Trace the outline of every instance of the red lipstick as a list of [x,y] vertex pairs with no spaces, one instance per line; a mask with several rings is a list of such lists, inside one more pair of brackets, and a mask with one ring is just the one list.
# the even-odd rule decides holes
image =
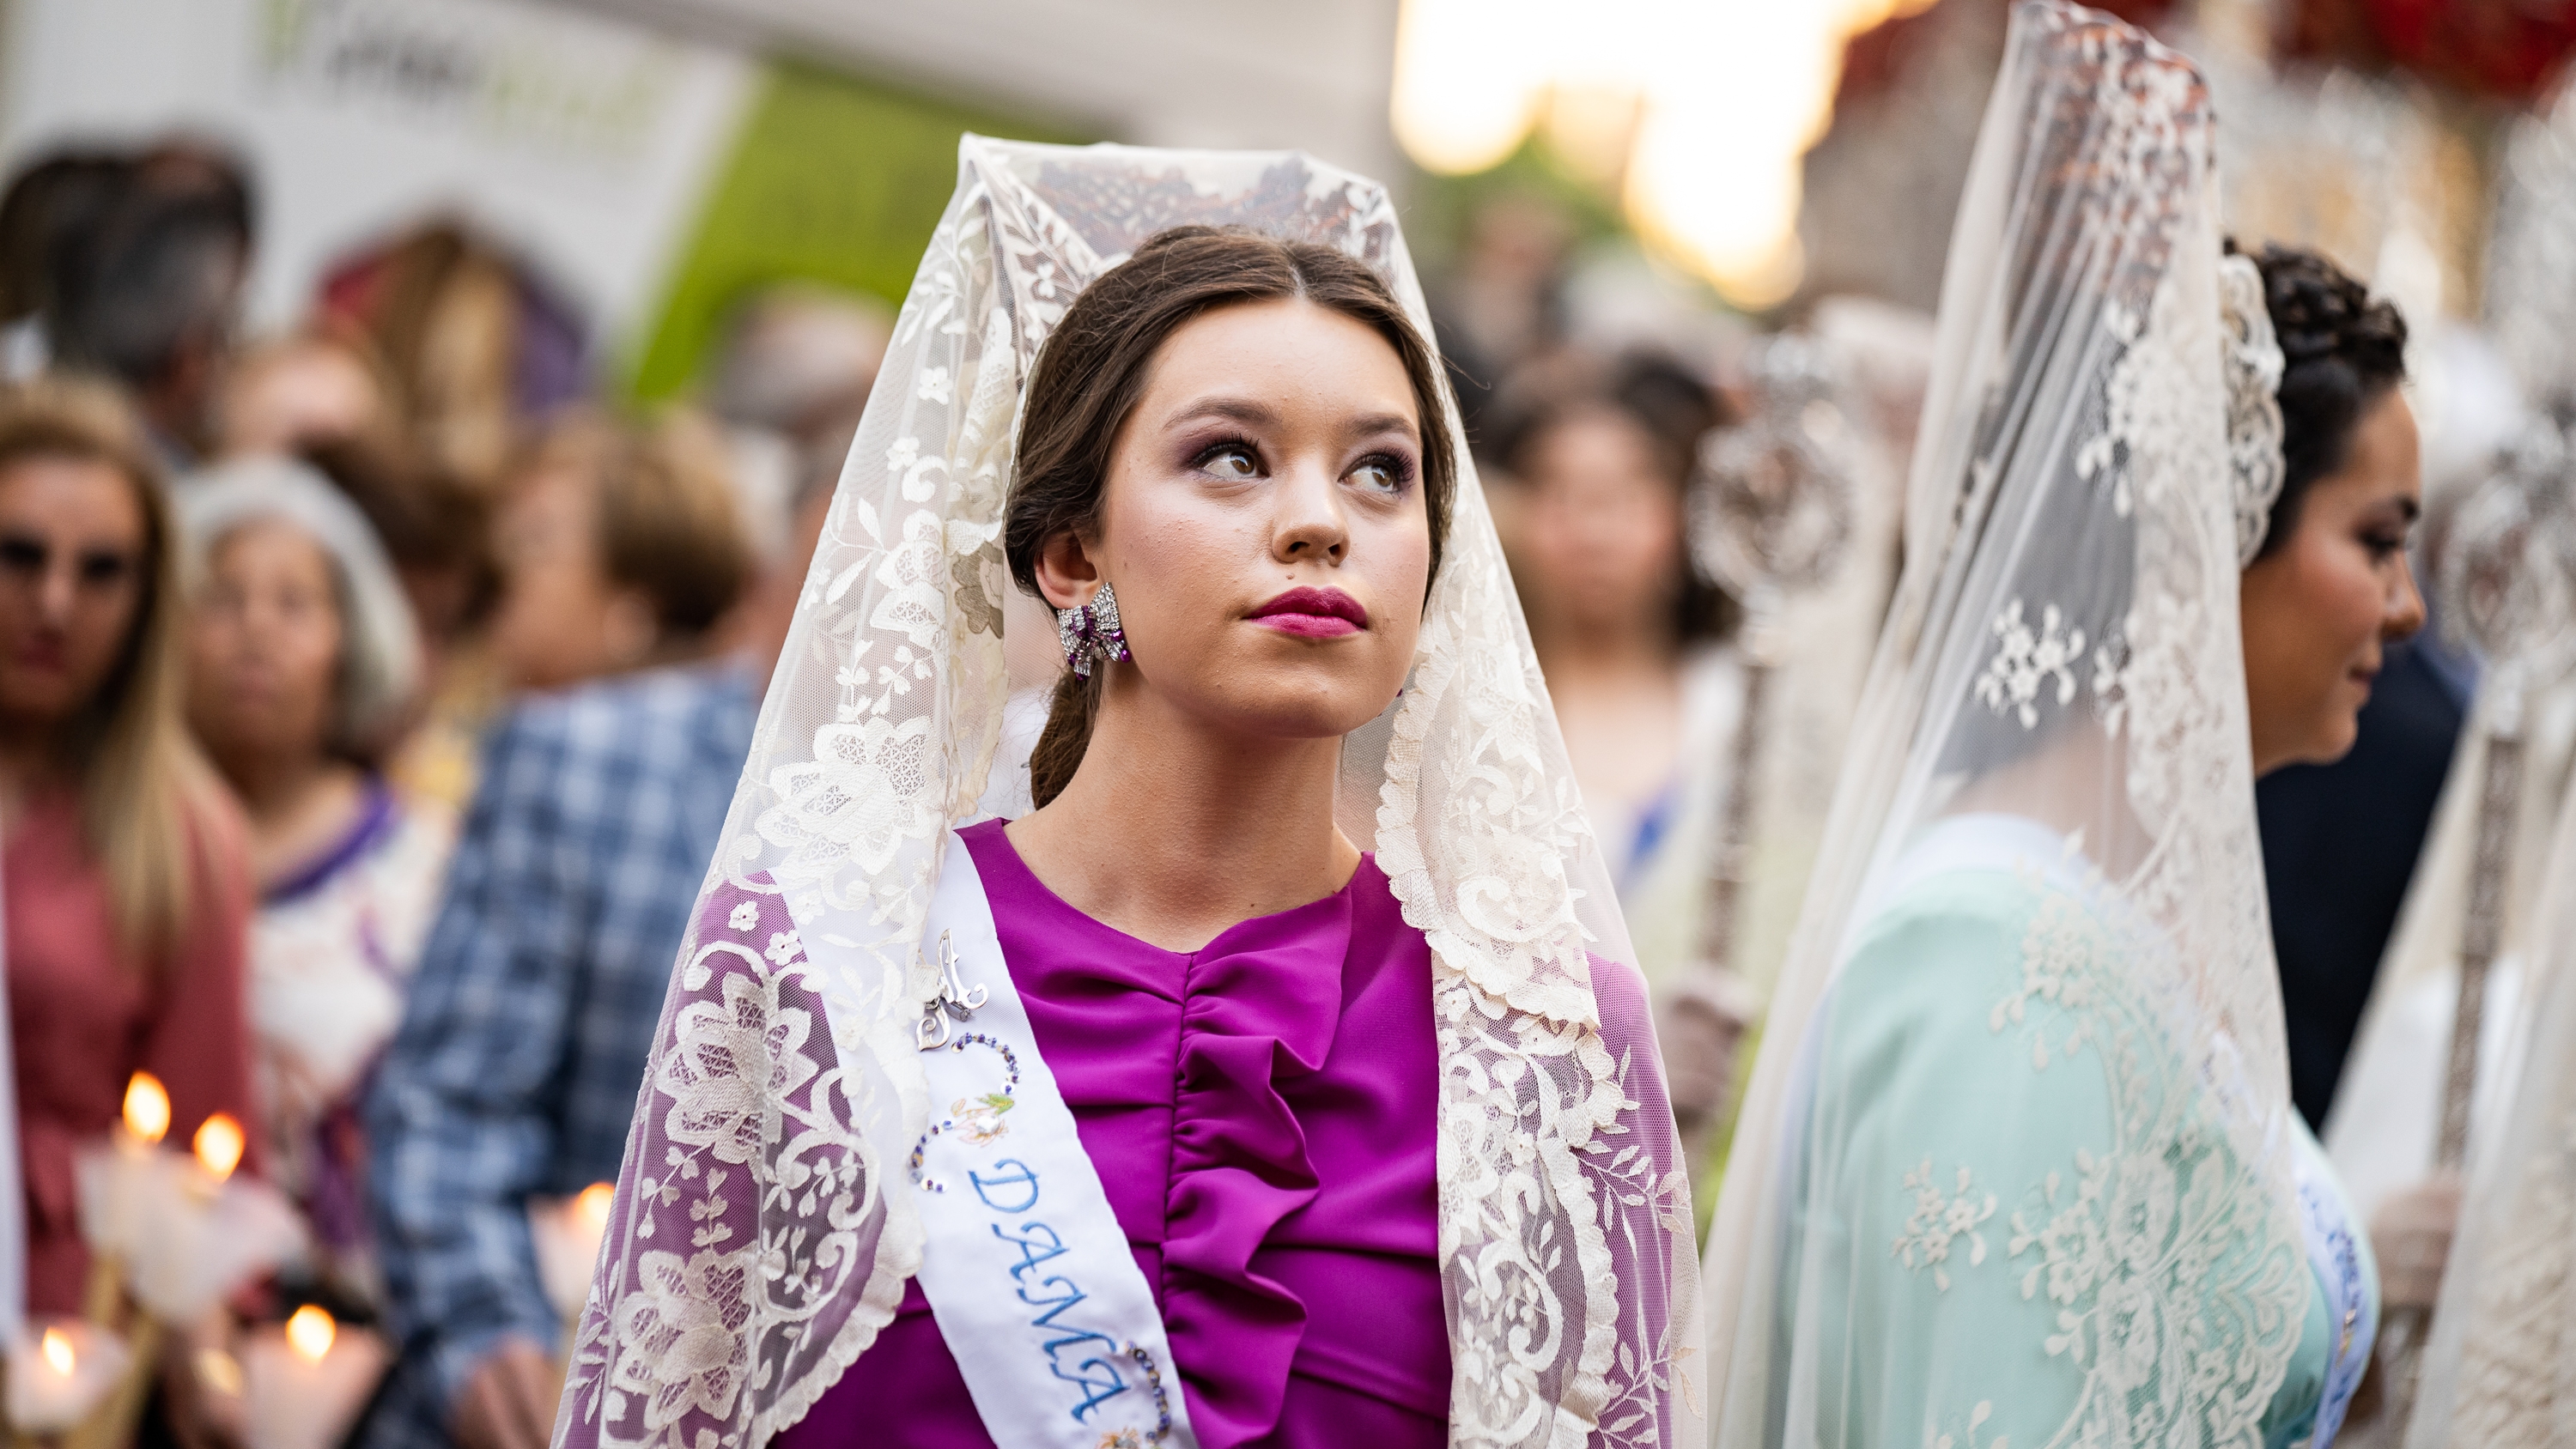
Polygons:
[[1255,622],[1284,633],[1313,638],[1334,637],[1358,632],[1367,626],[1367,611],[1355,598],[1337,589],[1300,586],[1283,592],[1256,608],[1248,617]]

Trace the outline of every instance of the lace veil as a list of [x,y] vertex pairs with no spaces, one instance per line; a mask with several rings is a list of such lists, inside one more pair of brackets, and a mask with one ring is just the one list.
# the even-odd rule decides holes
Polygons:
[[[1946,1253],[1943,1275],[2000,1271],[2053,1312],[2053,1335],[1938,1357],[1926,1392],[1959,1443],[2003,1442],[1989,1414],[2017,1396],[1986,1371],[2059,1374],[2072,1415],[2012,1444],[2258,1446],[2257,1423],[2283,1378],[2309,1294],[2294,1211],[2284,1039],[2256,828],[2238,614],[2239,568],[2279,487],[2278,362],[2249,262],[2222,258],[2207,89],[2192,63],[2122,22],[2053,0],[2018,5],[1955,225],[1904,529],[1905,559],[1738,1132],[1706,1259],[1721,1445],[1826,1443],[1881,1393],[1877,1343],[1818,1344],[1849,1309],[1826,1301],[1825,1236],[1792,1232],[1875,1194],[1931,1197],[1917,1251]],[[1994,995],[1974,1001],[1974,1050],[2016,1056],[2032,1094],[2099,1074],[2113,1109],[2104,1137],[2026,1182],[1984,1181],[1950,1201],[1950,1162],[1937,1163],[1939,1185],[1905,1183],[1917,1160],[1850,1163],[1851,1123],[1814,1095],[1817,1052],[1841,1010],[1836,981],[1877,909],[1944,852],[1912,853],[1928,832],[1969,815],[2019,817],[2051,848],[2023,868],[2041,899]],[[1831,1247],[1851,1263],[1885,1262],[1900,1244],[1881,1239]],[[1994,1104],[1966,1098],[1941,1110],[1976,1115]],[[1887,1416],[1888,1436],[1935,1436]]]
[[[919,1258],[923,1231],[902,1167],[926,1121],[912,1032],[938,981],[917,950],[947,832],[1025,788],[1025,765],[996,764],[1005,708],[1002,528],[1023,386],[1038,348],[1079,290],[1154,233],[1181,223],[1237,225],[1340,247],[1378,269],[1428,336],[1421,291],[1385,189],[1301,155],[1038,146],[965,137],[957,187],[913,284],[842,477],[655,1040],[556,1432],[557,1445],[756,1449],[804,1413],[888,1321]],[[1344,831],[1376,856],[1433,952],[1439,1053],[1438,1237],[1454,1360],[1452,1444],[1695,1443],[1702,1409],[1691,1208],[1669,1113],[1650,1080],[1651,1034],[1618,1057],[1606,1045],[1593,981],[1634,958],[1586,821],[1453,406],[1444,418],[1462,466],[1453,524],[1408,686],[1383,717],[1346,738],[1337,813]],[[763,935],[748,903],[723,916],[705,903],[723,886],[782,896],[796,929]]]
[[[2519,672],[2521,811],[2495,909],[2504,913],[2501,965],[2518,956],[2518,1010],[2509,1051],[2480,1054],[2467,1200],[2447,1263],[2405,1443],[2411,1449],[2500,1444],[2564,1444],[2576,1419],[2576,896],[2576,788],[2568,788],[2563,716],[2573,690],[2568,622],[2576,602],[2576,367],[2564,339],[2576,316],[2576,90],[2563,90],[2548,116],[2521,120],[2508,142],[2490,265],[2491,324],[2536,412],[2496,476],[2463,504],[2445,555],[2445,611],[2475,627],[2489,656],[2482,711],[2494,710],[2499,676]],[[2450,893],[2460,902],[2436,918],[2447,930],[2441,959],[2456,960],[2465,901],[2477,887],[2464,867]],[[2461,749],[2464,760],[2494,749],[2479,718]],[[2459,834],[2475,835],[2473,815]]]

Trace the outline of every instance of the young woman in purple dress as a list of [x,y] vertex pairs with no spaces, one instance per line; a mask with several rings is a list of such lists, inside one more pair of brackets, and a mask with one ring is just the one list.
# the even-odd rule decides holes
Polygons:
[[[664,1019],[597,1282],[574,1349],[559,1443],[851,1445],[1273,1446],[1696,1443],[1701,1433],[1690,1205],[1639,979],[1545,699],[1383,190],[1303,158],[1008,146],[968,139],[960,191],[917,282],[850,464]],[[1049,606],[1067,663],[1025,778],[996,765],[1005,579]],[[979,806],[1025,787],[1036,808],[1008,822]]]

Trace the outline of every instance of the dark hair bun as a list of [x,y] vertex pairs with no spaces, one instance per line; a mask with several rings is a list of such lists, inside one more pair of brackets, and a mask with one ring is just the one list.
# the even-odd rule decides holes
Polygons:
[[2299,503],[2309,484],[2342,468],[2363,416],[2380,397],[2404,379],[2408,328],[2394,304],[2371,296],[2367,287],[2317,251],[2269,244],[2254,259],[2263,279],[2266,307],[2286,363],[2279,391],[2286,469],[2283,489],[2273,508],[2262,551],[2267,554],[2280,547],[2296,527]]
[[2365,285],[2316,252],[2271,245],[2256,259],[2264,280],[2267,308],[2289,369],[2329,360],[2344,363],[2364,378],[2385,386],[2403,378],[2408,328],[2393,303],[2372,299]]

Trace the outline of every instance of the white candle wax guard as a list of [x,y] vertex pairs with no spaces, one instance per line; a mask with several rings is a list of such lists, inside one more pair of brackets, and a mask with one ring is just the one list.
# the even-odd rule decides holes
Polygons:
[[127,1257],[135,1299],[156,1318],[169,1323],[192,1323],[234,1291],[276,1267],[302,1248],[305,1238],[301,1221],[288,1199],[263,1182],[237,1176],[217,1184],[190,1159],[166,1152],[145,1217],[155,1225]]
[[569,1326],[577,1320],[585,1304],[614,1193],[610,1184],[600,1183],[571,1198],[533,1200],[528,1213],[541,1286],[563,1323]]
[[388,1356],[382,1339],[366,1329],[340,1326],[319,1358],[311,1357],[290,1343],[282,1327],[270,1326],[256,1331],[242,1345],[247,1449],[333,1449],[346,1435],[387,1366]]
[[126,1345],[111,1332],[76,1319],[48,1319],[29,1323],[25,1339],[8,1351],[6,1406],[9,1425],[23,1435],[50,1435],[66,1432],[88,1417],[120,1380],[132,1359]]

